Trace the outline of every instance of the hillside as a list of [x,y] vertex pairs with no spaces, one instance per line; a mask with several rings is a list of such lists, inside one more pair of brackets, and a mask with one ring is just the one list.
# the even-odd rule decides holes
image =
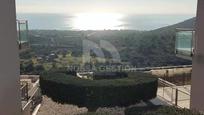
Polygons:
[[179,23],[169,26],[161,28],[154,30],[155,31],[163,31],[161,30],[166,31],[171,30],[175,30],[175,28],[195,28],[195,24],[196,18],[195,17],[190,19],[189,19]]
[[[35,55],[47,55],[52,52],[62,51],[71,52],[73,57],[80,57],[82,54],[82,43],[83,39],[88,39],[92,41],[97,43],[101,40],[106,40],[113,44],[119,52],[123,62],[127,62],[137,67],[157,66],[178,65],[184,65],[192,63],[189,61],[177,58],[174,53],[175,41],[175,34],[176,28],[190,28],[194,27],[195,18],[192,18],[183,22],[173,25],[165,27],[150,31],[123,30],[114,30],[92,31],[68,31],[46,30],[34,30],[30,31],[30,36],[32,48]],[[109,53],[105,51],[106,58],[110,58]]]
[[[141,40],[139,44],[139,48],[136,48],[141,55],[140,56],[143,56],[141,57],[136,56],[130,60],[135,60],[132,62],[136,65],[140,62],[144,61],[145,66],[146,65],[153,66],[173,65],[179,65],[191,64],[191,62],[175,57],[175,49],[174,51],[175,45],[175,40],[176,28],[194,28],[195,24],[195,18],[193,18],[183,22],[173,25],[161,28],[151,31],[144,32],[140,35],[139,39]],[[135,49],[132,53],[137,54],[139,53],[134,53]]]

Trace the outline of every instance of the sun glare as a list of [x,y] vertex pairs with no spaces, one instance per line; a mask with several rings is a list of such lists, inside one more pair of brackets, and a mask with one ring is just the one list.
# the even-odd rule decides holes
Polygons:
[[110,29],[111,30],[115,30],[124,29],[123,24],[124,23],[120,20],[123,18],[123,15],[114,13],[80,13],[82,14],[77,14],[73,20],[73,29],[82,30],[102,30],[106,29],[106,30]]

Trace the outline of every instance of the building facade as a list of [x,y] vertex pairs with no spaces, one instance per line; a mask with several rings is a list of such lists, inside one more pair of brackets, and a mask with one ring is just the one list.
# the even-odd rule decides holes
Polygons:
[[17,43],[16,19],[15,0],[0,0],[0,28],[0,51],[1,55],[0,60],[0,115],[20,115],[21,113],[21,107],[20,88],[20,79],[19,56],[19,51]]

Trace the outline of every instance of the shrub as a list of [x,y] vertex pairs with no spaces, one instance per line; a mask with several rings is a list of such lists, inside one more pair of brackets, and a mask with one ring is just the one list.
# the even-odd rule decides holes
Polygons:
[[115,79],[124,78],[128,77],[128,74],[124,72],[95,72],[93,75],[93,79],[95,80],[108,79]]
[[101,80],[91,80],[81,79],[64,73],[52,72],[47,72],[43,74],[42,74],[40,78],[40,84],[42,91],[42,93],[50,97],[55,101],[62,103],[67,103],[74,104],[79,106],[88,107],[89,109],[101,107],[102,107],[125,106],[133,104],[142,100],[148,100],[156,97],[157,87],[158,83],[157,82],[157,78],[155,78],[148,74],[138,73],[130,73],[129,75],[130,77],[125,78],[121,79],[105,80],[107,79]]
[[173,106],[151,106],[149,107],[137,107],[127,108],[125,111],[125,115],[202,115],[202,114],[196,111],[194,111],[187,109],[183,109],[177,108]]

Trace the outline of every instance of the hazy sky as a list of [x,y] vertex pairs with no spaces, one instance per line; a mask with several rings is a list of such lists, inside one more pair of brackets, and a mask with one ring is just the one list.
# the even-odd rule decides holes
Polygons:
[[196,12],[196,8],[197,0],[16,0],[17,8],[17,12],[20,13],[72,13],[93,12],[110,12],[116,13],[137,14],[195,14]]

